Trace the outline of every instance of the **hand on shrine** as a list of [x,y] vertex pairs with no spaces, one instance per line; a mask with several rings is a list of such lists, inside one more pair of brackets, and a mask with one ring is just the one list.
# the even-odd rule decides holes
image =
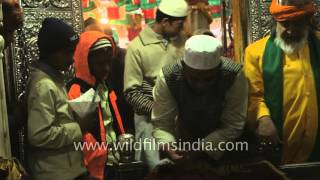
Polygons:
[[184,154],[185,152],[177,150],[177,148],[173,148],[168,145],[169,144],[164,144],[166,145],[162,145],[164,146],[160,148],[164,151],[163,152],[168,156],[169,160],[170,158],[173,162],[174,161],[182,160],[184,158]]
[[278,134],[277,130],[272,120],[269,116],[264,116],[259,119],[258,120],[258,126],[256,132],[259,137],[261,140],[262,141],[266,143],[271,143],[275,145],[280,144],[281,142],[281,141]]
[[184,158],[184,154],[183,156],[184,153],[180,151],[174,150],[168,150],[167,153],[170,159],[174,161],[180,160]]

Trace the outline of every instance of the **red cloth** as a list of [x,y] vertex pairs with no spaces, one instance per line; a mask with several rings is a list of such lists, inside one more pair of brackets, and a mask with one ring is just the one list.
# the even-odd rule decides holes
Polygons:
[[128,37],[129,41],[131,41],[137,36],[138,36],[142,29],[143,28],[138,28],[130,27],[126,30],[128,30]]
[[220,5],[212,5],[211,8],[211,13],[214,14],[220,14],[221,9]]
[[85,8],[89,6],[89,0],[82,0],[82,7]]
[[107,7],[107,11],[108,19],[111,20],[119,20],[120,18],[120,14],[119,7]]
[[140,0],[132,0],[132,3],[135,5],[139,5],[140,4]]
[[153,8],[149,9],[144,9],[142,10],[144,15],[145,19],[155,19],[155,12]]

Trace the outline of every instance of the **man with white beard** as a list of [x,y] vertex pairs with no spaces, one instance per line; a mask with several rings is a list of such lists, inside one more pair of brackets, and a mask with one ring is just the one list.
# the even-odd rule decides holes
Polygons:
[[245,73],[249,81],[248,121],[251,128],[253,128],[263,143],[278,145],[282,145],[282,164],[316,161],[320,161],[320,130],[318,130],[319,119],[320,95],[320,41],[316,36],[312,24],[313,16],[316,10],[315,2],[311,0],[272,0],[270,8],[270,12],[276,22],[276,26],[271,35],[264,38],[248,46],[245,53]]

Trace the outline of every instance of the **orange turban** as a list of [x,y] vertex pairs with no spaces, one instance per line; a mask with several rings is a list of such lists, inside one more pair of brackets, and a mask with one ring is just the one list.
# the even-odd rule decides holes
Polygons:
[[[297,1],[291,0],[291,6],[290,4],[290,0],[285,1],[277,0],[272,0],[272,2],[270,8],[270,12],[273,17],[278,21],[283,21],[295,19],[306,15],[314,14],[316,11],[316,7],[315,3],[311,0],[307,1],[308,2],[304,1],[304,3],[299,2],[299,0],[295,0]],[[283,2],[283,5],[281,5],[280,6],[279,1]]]

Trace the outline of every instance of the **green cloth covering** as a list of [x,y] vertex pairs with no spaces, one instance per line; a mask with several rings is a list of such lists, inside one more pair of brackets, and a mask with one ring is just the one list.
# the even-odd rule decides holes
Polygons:
[[264,91],[264,95],[266,103],[271,115],[271,117],[274,122],[280,136],[282,138],[283,120],[282,121],[283,94],[283,53],[281,49],[274,43],[275,35],[271,35],[267,42],[264,53],[263,58],[263,71]]

